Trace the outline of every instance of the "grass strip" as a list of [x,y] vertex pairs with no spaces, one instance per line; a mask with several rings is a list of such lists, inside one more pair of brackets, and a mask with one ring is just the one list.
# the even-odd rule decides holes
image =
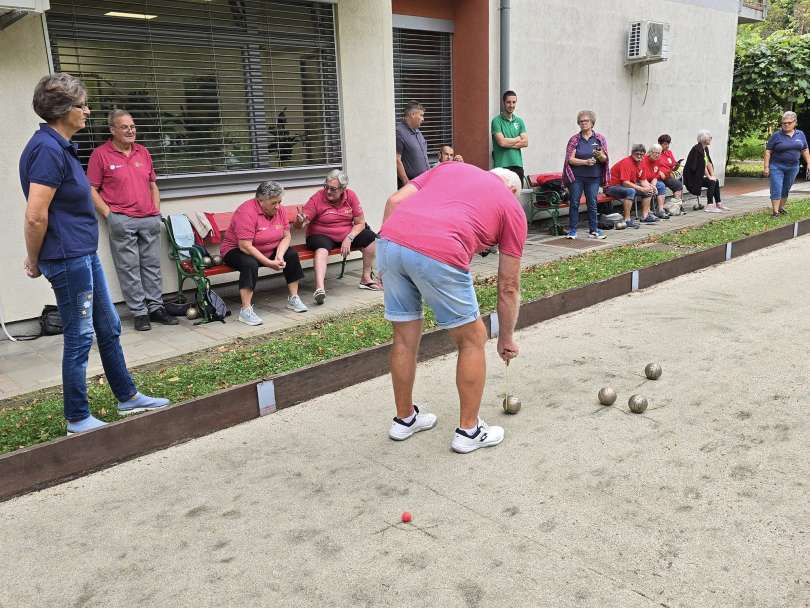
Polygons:
[[[141,392],[168,397],[175,403],[202,396],[227,387],[282,373],[391,341],[391,326],[383,317],[381,306],[375,306],[352,314],[342,314],[310,325],[276,333],[256,339],[240,339],[228,344],[163,363],[146,367],[132,374]],[[653,237],[644,241],[601,251],[595,251],[523,269],[521,293],[524,302],[673,259],[690,252],[711,247],[810,217],[810,198],[790,203],[788,215],[773,218],[765,211],[717,220],[701,226]],[[0,454],[65,435],[61,386],[6,401],[0,412]],[[118,420],[116,401],[101,375],[89,382],[88,393],[91,411],[98,417],[108,421]],[[489,312],[495,308],[497,296],[496,278],[477,280],[476,288],[482,312]],[[434,327],[433,316],[427,311],[426,327]]]

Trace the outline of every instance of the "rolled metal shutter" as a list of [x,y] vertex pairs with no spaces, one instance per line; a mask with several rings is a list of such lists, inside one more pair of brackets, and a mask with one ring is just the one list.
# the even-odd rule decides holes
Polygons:
[[398,121],[401,117],[406,103],[410,100],[420,101],[425,107],[425,119],[421,130],[428,143],[429,156],[435,161],[440,144],[452,144],[452,33],[393,28],[393,55],[396,111]]
[[138,141],[151,151],[158,174],[175,175],[342,165],[334,7],[330,4],[289,0],[172,0],[112,1],[52,0],[47,22],[54,68],[81,77],[88,89],[88,102],[93,112],[88,128],[77,135],[85,163],[91,150],[109,137],[105,114],[113,108],[130,110],[138,128]]

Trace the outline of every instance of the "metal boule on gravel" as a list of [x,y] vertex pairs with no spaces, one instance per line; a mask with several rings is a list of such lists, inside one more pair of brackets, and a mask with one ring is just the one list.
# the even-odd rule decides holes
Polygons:
[[638,414],[643,413],[647,409],[648,405],[648,401],[644,396],[640,395],[632,395],[628,401],[628,406],[630,410],[634,413]]
[[627,226],[625,221],[618,221],[613,227],[617,230],[622,230],[626,229]]
[[651,362],[646,365],[644,371],[646,377],[651,380],[656,380],[660,378],[662,374],[662,368],[659,363]]
[[197,308],[193,306],[190,306],[186,311],[186,315],[187,319],[192,320],[197,319],[199,315],[199,312]]
[[617,394],[615,390],[611,387],[604,387],[599,390],[598,395],[598,399],[601,404],[606,406],[610,406],[615,402],[617,398]]
[[515,414],[519,412],[521,408],[522,404],[519,398],[514,395],[508,395],[504,397],[502,402],[502,406],[505,413],[510,414]]

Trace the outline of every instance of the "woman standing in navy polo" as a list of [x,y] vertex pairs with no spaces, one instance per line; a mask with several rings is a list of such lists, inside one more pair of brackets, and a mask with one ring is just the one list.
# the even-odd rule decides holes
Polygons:
[[796,128],[797,124],[797,114],[791,111],[783,113],[781,124],[781,129],[775,132],[767,141],[764,156],[764,175],[769,177],[770,183],[770,197],[772,205],[772,217],[777,217],[781,214],[786,214],[785,205],[789,192],[795,180],[800,168],[800,156],[804,157],[810,167],[810,152],[808,152],[808,143],[804,132]]
[[598,228],[597,217],[597,198],[599,187],[607,185],[609,170],[609,160],[607,152],[607,142],[603,135],[594,131],[596,118],[594,111],[582,110],[577,115],[577,122],[581,131],[569,139],[566,149],[562,180],[564,185],[568,187],[570,195],[569,220],[569,230],[565,238],[576,239],[580,199],[585,193],[589,226],[589,239],[605,239],[605,234]]
[[89,184],[78,158],[75,145],[70,141],[74,134],[83,128],[90,113],[86,91],[80,80],[68,74],[59,73],[41,78],[34,92],[33,109],[45,122],[29,141],[22,153],[19,167],[22,188],[27,200],[24,232],[27,254],[24,264],[26,274],[33,279],[44,275],[54,290],[64,329],[64,345],[62,367],[64,409],[68,435],[92,430],[106,424],[90,414],[87,396],[86,371],[89,352],[95,335],[106,376],[121,415],[159,408],[170,403],[167,399],[149,397],[138,392],[127,369],[119,340],[121,328],[119,317],[110,297],[105,277],[97,255],[98,225]]

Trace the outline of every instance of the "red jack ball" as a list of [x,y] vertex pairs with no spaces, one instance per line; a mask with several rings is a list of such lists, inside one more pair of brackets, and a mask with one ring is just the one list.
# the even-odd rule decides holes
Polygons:
[[412,521],[412,515],[411,513],[406,511],[401,516],[401,521],[404,523],[408,523]]

